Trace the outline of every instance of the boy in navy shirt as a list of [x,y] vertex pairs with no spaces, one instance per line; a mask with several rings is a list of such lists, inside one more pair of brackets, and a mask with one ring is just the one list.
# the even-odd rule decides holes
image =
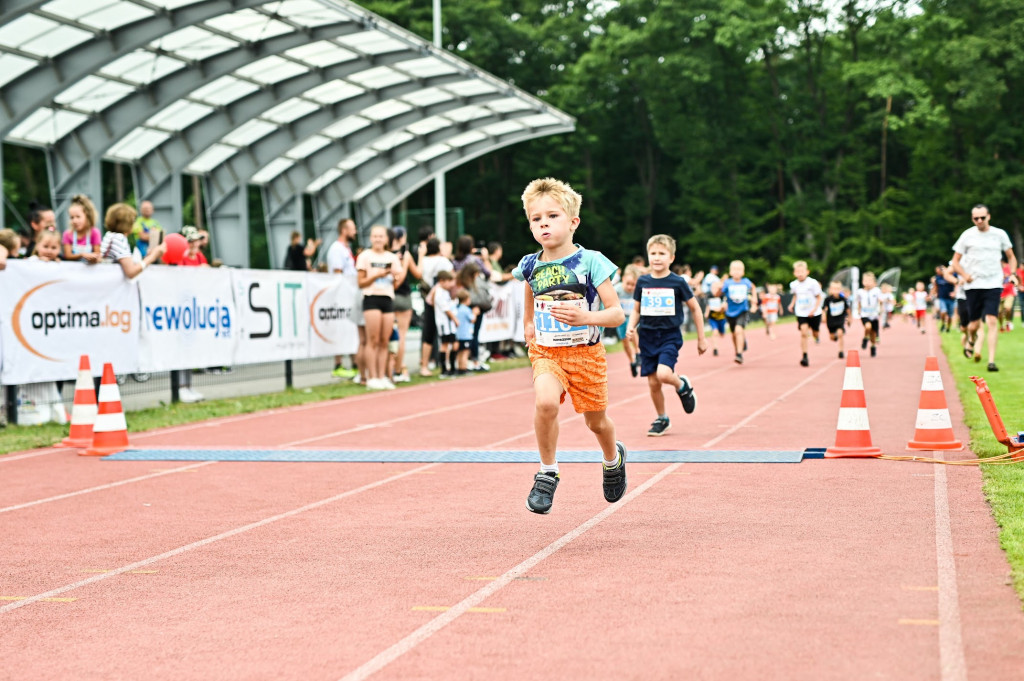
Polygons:
[[650,238],[647,245],[650,272],[638,278],[633,296],[634,301],[625,338],[635,342],[639,334],[640,374],[647,377],[651,399],[658,415],[648,431],[648,436],[661,436],[669,429],[670,421],[665,409],[662,384],[671,385],[680,399],[685,412],[692,413],[697,405],[692,385],[686,376],[676,375],[674,369],[683,340],[680,328],[684,320],[683,303],[689,307],[698,333],[698,355],[703,354],[707,349],[702,311],[686,279],[669,271],[675,255],[675,239],[666,235],[655,235]]

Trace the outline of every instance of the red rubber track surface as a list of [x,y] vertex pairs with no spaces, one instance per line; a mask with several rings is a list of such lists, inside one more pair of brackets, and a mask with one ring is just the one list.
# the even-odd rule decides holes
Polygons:
[[[630,464],[628,496],[615,506],[603,501],[597,464],[566,464],[551,515],[532,515],[523,506],[536,466],[519,464],[216,463],[112,462],[76,456],[74,449],[0,457],[0,679],[681,679],[1021,679],[1024,668],[1024,621],[975,468],[870,460],[812,460],[797,464]],[[800,367],[795,328],[783,326],[777,342],[752,332],[744,366],[684,348],[679,370],[691,378],[698,394],[698,410],[688,417],[666,389],[672,429],[660,440],[644,436],[654,415],[643,379],[631,379],[623,355],[610,355],[610,414],[631,449],[799,449],[833,444],[845,365],[827,340],[812,348],[810,368]],[[133,435],[133,446],[388,449],[533,449],[531,373],[518,370]],[[861,360],[874,445],[898,455],[913,436],[924,359],[937,340],[900,323],[884,334],[879,356]],[[564,449],[597,449],[583,419],[564,406],[560,444]],[[939,358],[957,438],[968,441],[948,364]]]

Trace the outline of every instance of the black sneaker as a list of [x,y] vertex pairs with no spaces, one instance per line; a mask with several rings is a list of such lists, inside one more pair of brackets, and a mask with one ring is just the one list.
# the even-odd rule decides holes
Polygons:
[[557,488],[560,477],[556,474],[544,472],[538,472],[535,476],[535,481],[526,503],[528,510],[540,514],[547,514],[551,509],[553,501],[553,496]]
[[610,503],[614,503],[621,499],[627,489],[626,465],[626,449],[623,443],[616,441],[616,446],[619,456],[619,465],[610,469],[602,463],[603,477],[603,488],[605,500]]
[[865,338],[862,338],[861,347],[862,350],[867,349],[868,343],[869,342],[867,337],[863,337]]
[[658,417],[651,425],[647,434],[648,436],[657,437],[662,436],[671,426],[669,417]]
[[713,356],[718,356],[719,354],[718,350],[719,349],[715,348],[713,350]]
[[809,366],[809,361],[807,356],[805,354],[800,361],[800,365],[805,367]]
[[743,355],[741,354],[736,354],[735,358],[734,359],[735,363],[739,364],[743,364]]
[[999,370],[996,364],[994,362],[988,364],[987,369],[990,372],[998,372]]
[[843,351],[839,351],[838,356],[839,359],[843,359],[845,357],[845,353]]
[[678,378],[682,381],[682,385],[677,392],[682,404],[685,413],[690,414],[695,410],[697,400],[692,385],[687,377],[679,374]]
[[630,368],[632,375],[635,379],[639,373],[640,364],[638,359],[636,359],[630,364]]
[[870,356],[874,358],[877,354],[877,347],[873,345],[872,345],[870,349]]

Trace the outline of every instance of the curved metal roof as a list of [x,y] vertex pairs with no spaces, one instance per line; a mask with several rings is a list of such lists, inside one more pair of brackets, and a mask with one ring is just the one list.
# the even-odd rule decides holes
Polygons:
[[346,0],[280,0],[272,3],[237,0],[8,0],[0,11],[0,135],[6,141],[45,147],[50,155],[54,199],[57,203],[77,189],[102,157],[135,165],[140,197],[182,172],[206,175],[214,193],[248,183],[265,185],[272,197],[329,190],[331,195],[386,208],[421,185],[422,168],[448,169],[490,150],[525,139],[573,130],[573,118]]

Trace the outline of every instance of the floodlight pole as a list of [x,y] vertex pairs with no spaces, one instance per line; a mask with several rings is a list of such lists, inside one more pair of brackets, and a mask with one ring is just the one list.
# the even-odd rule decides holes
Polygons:
[[[445,174],[441,172],[434,177],[435,216],[435,233],[440,242],[444,243],[447,239],[446,231],[446,189]],[[441,48],[441,0],[433,0],[433,45],[437,48]]]

